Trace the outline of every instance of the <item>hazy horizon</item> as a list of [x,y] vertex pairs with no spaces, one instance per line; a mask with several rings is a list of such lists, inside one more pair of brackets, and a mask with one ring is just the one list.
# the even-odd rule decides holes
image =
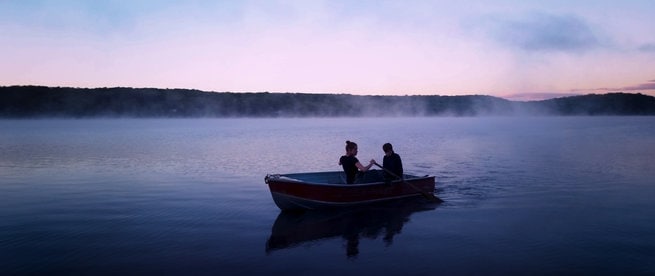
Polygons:
[[36,84],[4,85],[0,85],[0,87],[10,87],[14,86],[19,87],[26,87],[30,86],[39,87],[60,88],[83,89],[120,89],[124,88],[137,90],[144,89],[167,90],[180,90],[197,91],[211,93],[251,93],[255,94],[260,93],[295,94],[337,95],[368,96],[401,96],[399,97],[409,96],[489,96],[516,102],[522,102],[539,101],[552,99],[595,94],[597,95],[618,93],[635,94],[642,94],[655,97],[655,93],[646,93],[639,91],[608,91],[601,93],[594,91],[586,93],[581,92],[577,93],[521,93],[509,95],[496,95],[480,93],[460,94],[451,95],[449,94],[413,94],[409,93],[403,94],[364,94],[344,92],[340,93],[326,92],[287,91],[216,91],[191,88],[175,87],[164,88],[158,87],[138,87],[118,86],[106,87],[108,86],[86,87],[60,86],[52,86]]
[[224,91],[206,90],[194,88],[178,87],[156,87],[152,86],[146,87],[116,86],[85,86],[87,87],[78,86],[48,85],[38,84],[9,84],[7,85],[0,85],[1,87],[22,86],[52,87],[63,88],[86,89],[121,88],[141,89],[184,90],[197,90],[202,92],[219,93],[269,93],[292,94],[343,95],[366,96],[490,96],[505,99],[511,101],[539,101],[565,97],[589,95],[590,94],[606,94],[617,93],[642,94],[655,97],[655,92],[649,92],[649,90],[616,90],[580,92],[574,93],[554,92],[532,93],[521,93],[502,95],[495,95],[490,93],[476,92],[457,94],[440,94],[436,93],[432,94],[426,93],[402,93],[396,94],[370,93],[366,94],[354,92],[338,92],[294,91],[270,91],[266,90],[258,91]]

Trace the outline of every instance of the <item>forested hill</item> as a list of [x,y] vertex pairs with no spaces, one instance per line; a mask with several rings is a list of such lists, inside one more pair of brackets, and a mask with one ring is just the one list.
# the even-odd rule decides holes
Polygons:
[[94,117],[303,117],[326,116],[336,117],[355,116],[444,116],[527,115],[655,115],[655,97],[639,94],[614,93],[599,95],[594,94],[529,102],[516,102],[494,97],[478,95],[466,96],[359,96],[344,94],[255,93],[205,92],[196,90],[176,89],[130,88],[96,88],[92,89],[33,86],[9,86],[0,88],[0,118],[73,117],[77,118]]

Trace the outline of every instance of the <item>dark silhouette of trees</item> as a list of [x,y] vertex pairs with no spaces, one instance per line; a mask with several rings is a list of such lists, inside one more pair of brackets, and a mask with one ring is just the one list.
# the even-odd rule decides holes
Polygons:
[[639,94],[617,93],[594,95],[596,94],[559,98],[541,102],[551,113],[563,115],[655,115],[655,97]]
[[99,117],[285,117],[298,117],[327,116],[334,117],[357,116],[453,116],[556,115],[655,115],[655,97],[639,94],[615,93],[599,95],[594,94],[530,102],[515,102],[495,97],[479,95],[463,96],[360,96],[340,94],[270,93],[266,92],[258,93],[205,92],[197,90],[140,88],[78,88],[31,86],[9,86],[0,88],[0,118],[72,117],[76,118]]

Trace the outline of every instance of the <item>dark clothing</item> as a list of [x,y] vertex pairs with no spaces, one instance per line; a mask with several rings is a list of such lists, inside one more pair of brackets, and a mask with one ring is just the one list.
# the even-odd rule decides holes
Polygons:
[[357,165],[355,164],[359,162],[357,158],[353,156],[345,156],[345,155],[340,158],[340,162],[346,175],[346,179],[348,184],[353,184],[355,180],[356,175],[358,171]]
[[[403,176],[403,170],[402,163],[401,159],[399,155],[395,153],[390,154],[392,155],[386,156],[385,154],[383,161],[383,168],[384,168],[390,171],[396,175],[402,178]],[[385,171],[385,179],[397,179],[397,178],[393,176]]]

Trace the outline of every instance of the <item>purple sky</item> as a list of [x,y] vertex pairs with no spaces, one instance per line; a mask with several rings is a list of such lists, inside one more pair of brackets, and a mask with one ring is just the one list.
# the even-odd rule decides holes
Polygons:
[[314,1],[310,0],[288,1],[130,1],[8,0],[0,3],[0,85],[35,85],[89,87],[142,87],[199,89],[204,91],[344,93],[367,95],[457,95],[484,94],[516,99],[538,99],[564,95],[621,91],[655,95],[655,6],[652,1],[474,1]]

